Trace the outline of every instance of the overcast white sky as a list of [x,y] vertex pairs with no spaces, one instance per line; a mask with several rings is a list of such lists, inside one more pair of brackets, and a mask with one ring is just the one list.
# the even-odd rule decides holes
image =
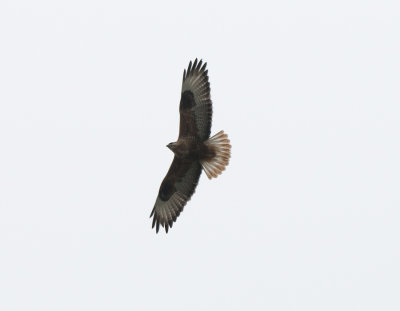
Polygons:
[[[400,143],[400,6],[398,1],[231,1],[227,2],[151,1],[139,4],[133,1],[0,1],[0,310],[364,310],[400,310]],[[195,194],[168,235],[151,230],[150,214],[161,182],[174,155],[164,146],[178,137],[178,108],[183,69],[197,56],[208,62],[214,110],[213,134],[222,129],[228,133],[233,146],[230,166],[218,179],[210,181],[203,175]]]

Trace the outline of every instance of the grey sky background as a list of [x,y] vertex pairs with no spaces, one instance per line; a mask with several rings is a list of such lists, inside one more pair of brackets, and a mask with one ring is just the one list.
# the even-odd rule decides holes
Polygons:
[[[149,1],[145,3],[130,1],[1,1],[0,6],[0,310],[371,310],[400,310],[400,270],[400,164],[400,92],[400,7],[397,1],[307,1],[227,2]],[[214,111],[213,134],[222,129],[228,133],[233,146],[230,166],[218,179],[209,181],[203,173],[197,191],[168,235],[151,230],[150,211],[174,155],[164,146],[177,138],[179,122],[178,106],[183,69],[197,56],[208,62]]]

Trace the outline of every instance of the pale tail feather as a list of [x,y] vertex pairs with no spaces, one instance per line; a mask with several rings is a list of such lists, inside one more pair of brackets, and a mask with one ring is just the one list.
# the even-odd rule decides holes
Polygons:
[[229,163],[229,161],[231,154],[231,148],[230,141],[224,131],[220,131],[215,135],[207,140],[205,144],[213,148],[216,154],[211,160],[204,160],[200,162],[206,174],[209,179],[215,178],[224,171],[226,167]]

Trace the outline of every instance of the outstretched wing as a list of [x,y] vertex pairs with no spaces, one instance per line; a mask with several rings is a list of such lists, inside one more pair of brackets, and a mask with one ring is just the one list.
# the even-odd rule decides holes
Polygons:
[[153,217],[152,227],[156,226],[156,231],[158,234],[160,223],[163,228],[164,227],[167,233],[169,228],[172,226],[193,194],[198,183],[201,172],[201,166],[199,162],[182,159],[175,157],[166,176],[160,186],[159,193],[150,217]]
[[207,63],[198,62],[196,58],[193,64],[190,61],[187,71],[184,70],[180,105],[179,109],[180,113],[180,127],[179,138],[191,136],[197,137],[202,141],[207,140],[210,136],[212,117],[212,102],[210,96],[210,84],[208,80],[208,70],[206,70]]

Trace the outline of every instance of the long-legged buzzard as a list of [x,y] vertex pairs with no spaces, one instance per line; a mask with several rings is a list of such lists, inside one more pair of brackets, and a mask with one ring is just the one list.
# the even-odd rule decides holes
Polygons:
[[156,226],[156,232],[158,233],[160,225],[168,232],[193,194],[203,169],[209,179],[217,177],[229,163],[231,146],[227,135],[222,130],[210,138],[212,118],[212,102],[210,96],[210,85],[206,68],[207,63],[199,62],[195,59],[194,63],[190,62],[187,71],[184,69],[180,104],[179,108],[180,116],[180,127],[178,140],[166,146],[174,152],[174,159],[160,187],[156,203],[149,217],[153,217],[152,227]]

